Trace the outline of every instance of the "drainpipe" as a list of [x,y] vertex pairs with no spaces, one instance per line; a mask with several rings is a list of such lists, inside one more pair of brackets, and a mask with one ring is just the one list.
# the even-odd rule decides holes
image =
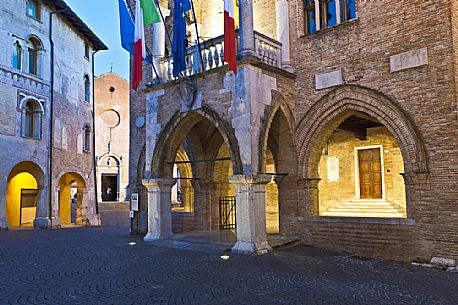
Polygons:
[[50,121],[49,126],[50,130],[49,145],[49,176],[48,180],[49,190],[49,213],[50,227],[52,227],[52,197],[53,193],[52,184],[53,148],[53,110],[54,88],[54,42],[52,37],[53,35],[53,18],[52,18],[54,14],[66,11],[68,9],[63,9],[59,10],[50,12],[49,17],[50,21],[49,22],[49,29],[50,53],[50,70],[51,74],[50,81]]
[[96,154],[95,150],[96,146],[95,134],[96,130],[95,117],[95,54],[100,50],[96,50],[92,52],[92,104],[92,108],[93,134],[92,138],[93,150],[93,169],[94,175],[95,201],[96,213],[98,216],[99,212],[98,199],[97,178],[97,173]]

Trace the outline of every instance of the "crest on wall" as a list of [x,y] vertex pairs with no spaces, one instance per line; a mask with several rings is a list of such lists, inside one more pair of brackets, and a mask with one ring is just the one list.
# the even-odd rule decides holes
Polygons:
[[185,77],[180,79],[179,88],[180,92],[181,108],[181,112],[186,112],[200,108],[200,103],[199,103],[195,101],[200,99],[196,98],[197,94],[197,86],[189,77]]

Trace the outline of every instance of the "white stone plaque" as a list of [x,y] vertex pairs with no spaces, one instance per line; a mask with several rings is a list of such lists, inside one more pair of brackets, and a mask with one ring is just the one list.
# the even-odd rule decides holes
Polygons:
[[138,203],[138,193],[133,193],[131,196],[131,211],[137,211],[139,210]]
[[316,89],[317,90],[333,87],[344,84],[343,83],[342,69],[338,69],[329,72],[318,74],[315,75]]
[[340,177],[339,172],[339,157],[328,157],[327,160],[327,178],[328,182],[335,182],[339,181]]
[[411,68],[423,66],[428,64],[428,57],[427,48],[421,48],[423,49],[418,49],[402,53],[396,55],[390,56],[390,71],[391,73]]

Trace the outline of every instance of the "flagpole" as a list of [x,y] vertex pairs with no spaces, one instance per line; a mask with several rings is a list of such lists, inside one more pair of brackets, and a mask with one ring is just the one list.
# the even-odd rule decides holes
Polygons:
[[194,7],[193,0],[191,0],[191,6],[193,14],[194,21],[197,38],[197,43],[198,47],[199,55],[201,66],[202,72],[204,72],[203,60],[201,47],[199,34],[198,29],[196,16]]
[[[154,72],[158,80],[160,81],[160,77],[159,74],[158,74],[154,64],[153,57],[154,56],[148,47],[147,45],[146,47],[146,43],[145,41],[145,45],[147,53],[151,58],[151,64]],[[126,0],[127,5],[129,9],[129,10],[132,20],[134,20],[134,18],[132,18],[133,14],[133,11],[129,0]]]

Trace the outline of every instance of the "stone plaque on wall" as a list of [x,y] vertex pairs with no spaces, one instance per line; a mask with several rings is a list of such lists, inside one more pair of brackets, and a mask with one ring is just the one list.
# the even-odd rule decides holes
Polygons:
[[17,105],[17,93],[15,88],[7,85],[0,84],[0,109],[1,107],[0,116],[0,134],[9,135],[15,135],[16,119],[17,109],[16,111]]
[[316,89],[317,90],[328,88],[336,86],[343,84],[342,70],[341,69],[337,69],[329,72],[318,74],[315,75]]
[[390,59],[390,71],[391,73],[411,68],[423,66],[428,64],[428,57],[427,48],[423,48],[421,49],[417,49],[391,56]]
[[339,172],[339,157],[327,157],[327,178],[328,182],[335,182],[339,181],[340,177]]

